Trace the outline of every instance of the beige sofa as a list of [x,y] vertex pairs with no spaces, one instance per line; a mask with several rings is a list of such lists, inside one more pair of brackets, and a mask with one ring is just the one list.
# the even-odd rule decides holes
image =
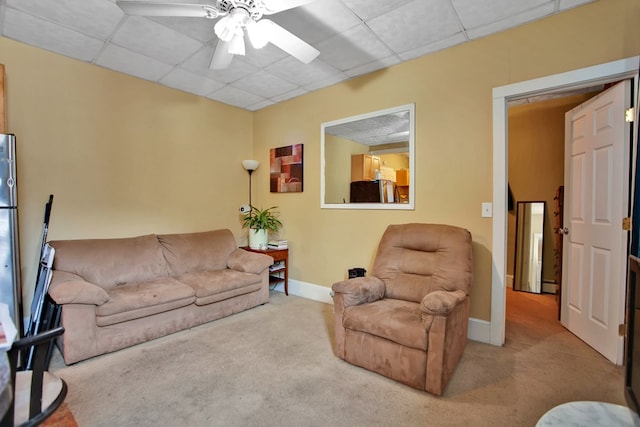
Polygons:
[[62,325],[65,331],[58,343],[67,364],[117,350],[230,315],[267,302],[269,298],[268,268],[273,262],[272,257],[239,249],[232,233],[228,229],[186,234],[154,235],[114,239],[64,240],[48,242],[56,249],[49,293],[53,300],[62,307]]

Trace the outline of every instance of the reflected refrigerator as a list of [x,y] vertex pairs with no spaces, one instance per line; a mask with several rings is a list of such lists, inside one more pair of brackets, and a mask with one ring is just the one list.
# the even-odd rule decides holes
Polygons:
[[18,332],[18,336],[22,336],[22,293],[21,289],[17,215],[16,161],[15,152],[15,135],[9,134],[0,134],[0,302],[8,305],[10,314]]

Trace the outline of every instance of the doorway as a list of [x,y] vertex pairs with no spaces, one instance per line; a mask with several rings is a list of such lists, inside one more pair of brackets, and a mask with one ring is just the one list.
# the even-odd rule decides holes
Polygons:
[[608,83],[624,79],[633,79],[633,86],[637,91],[638,83],[639,56],[600,65],[496,88],[493,91],[493,168],[494,172],[493,189],[493,209],[494,213],[492,231],[493,240],[492,245],[493,263],[491,309],[491,319],[489,327],[489,342],[494,345],[503,346],[505,339],[506,285],[507,239],[507,150],[508,145],[507,110],[507,101],[533,96],[554,93]]
[[[562,223],[562,191],[564,186],[565,126],[565,113],[601,92],[605,86],[599,85],[578,90],[567,91],[538,97],[534,96],[508,103],[508,185],[513,203],[509,204],[507,216],[507,287],[515,291],[546,295],[543,300],[555,302],[555,319],[559,322],[560,299],[559,286],[561,279],[562,255],[562,236],[557,233]],[[507,310],[512,310],[507,297]],[[535,294],[529,299],[536,300]],[[525,305],[518,308],[527,310]]]

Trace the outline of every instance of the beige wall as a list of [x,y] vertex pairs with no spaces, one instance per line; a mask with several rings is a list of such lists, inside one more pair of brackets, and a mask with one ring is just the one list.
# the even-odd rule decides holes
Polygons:
[[[640,21],[640,3],[634,0],[602,0],[561,14],[351,80],[256,112],[254,119],[254,153],[258,159],[265,160],[270,147],[294,143],[305,143],[305,192],[300,194],[272,194],[267,191],[267,175],[259,170],[256,179],[256,203],[264,206],[279,205],[285,226],[284,233],[290,242],[291,278],[328,287],[335,281],[346,277],[348,268],[356,266],[370,267],[380,236],[389,223],[420,222],[448,223],[468,228],[473,233],[475,270],[471,315],[476,318],[490,320],[492,221],[481,217],[481,202],[492,201],[492,88],[637,55],[640,51],[640,41],[636,23]],[[376,211],[320,209],[319,183],[320,123],[407,103],[416,103],[416,171],[411,175],[416,187],[416,211]]]
[[[564,136],[565,130],[564,113],[595,95],[596,94],[582,94],[511,107],[508,112],[508,137],[509,143],[508,164],[509,168],[508,179],[514,198],[515,203],[525,201],[546,201],[546,213],[544,235],[543,280],[550,282],[555,282],[555,260],[554,256],[555,238],[554,233],[555,219],[554,215],[556,190],[564,183]],[[507,269],[507,274],[514,275],[515,253],[516,209],[508,214]]]
[[252,157],[252,113],[18,43],[0,37],[0,61],[6,68],[8,131],[17,134],[19,219],[23,288],[27,313],[35,283],[35,272],[45,204],[50,194],[55,194],[49,232],[49,239],[132,236],[140,234],[196,231],[227,227],[241,240],[245,235],[240,228],[239,205],[248,202],[248,173],[239,165],[242,159]]
[[[244,242],[237,208],[248,201],[247,173],[239,166],[242,158],[255,157],[263,164],[254,174],[254,204],[259,207],[278,205],[284,222],[282,236],[290,240],[290,278],[327,287],[347,275],[347,269],[356,266],[370,267],[380,236],[388,224],[414,221],[456,224],[473,232],[475,277],[472,301],[472,317],[490,319],[492,219],[480,218],[480,203],[492,200],[492,88],[632,56],[640,53],[640,3],[636,0],[601,0],[590,5],[376,72],[252,113],[221,104],[0,38],[0,63],[6,64],[7,104],[9,132],[18,134],[20,221],[24,283],[29,304],[44,206],[49,194],[55,194],[50,239],[124,236],[137,234],[191,231],[228,227]],[[320,210],[320,123],[409,103],[416,104],[416,169],[411,178],[416,187],[416,211]],[[304,143],[304,193],[269,193],[269,148]]]

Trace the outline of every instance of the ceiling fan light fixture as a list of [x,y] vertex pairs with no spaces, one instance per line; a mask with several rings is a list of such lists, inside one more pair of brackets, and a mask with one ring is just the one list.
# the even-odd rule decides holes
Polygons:
[[241,28],[235,34],[229,43],[228,52],[234,55],[245,55],[245,47],[243,33]]
[[266,46],[269,42],[268,29],[264,26],[259,23],[260,22],[251,21],[247,23],[246,28],[248,37],[253,47],[257,49],[260,49]]
[[213,25],[218,41],[210,62],[209,68],[213,70],[223,69],[231,63],[234,55],[245,55],[244,29],[247,28],[247,36],[254,47],[260,49],[270,43],[307,65],[320,54],[318,50],[281,26],[268,19],[262,19],[264,15],[269,15],[302,6],[317,0],[220,0],[210,1],[205,4],[175,3],[153,0],[144,1],[136,0],[116,0],[117,5],[128,15],[167,17],[188,17],[214,19],[219,18],[217,22]]
[[236,23],[230,15],[226,15],[217,22],[214,27],[214,31],[216,35],[220,40],[228,42],[234,37],[236,30]]

